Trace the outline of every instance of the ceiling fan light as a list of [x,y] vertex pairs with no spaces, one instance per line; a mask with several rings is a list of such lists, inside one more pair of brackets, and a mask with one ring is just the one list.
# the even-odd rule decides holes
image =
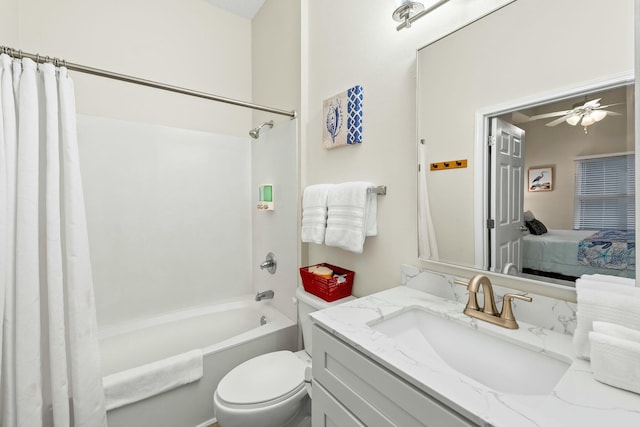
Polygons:
[[590,112],[589,114],[585,114],[581,122],[581,125],[585,127],[594,124],[596,121]]
[[576,126],[580,120],[581,116],[581,115],[578,114],[568,117],[566,120],[567,123],[573,126]]
[[596,111],[592,111],[591,115],[596,122],[597,122],[605,118],[607,114],[607,112],[602,110],[594,110]]

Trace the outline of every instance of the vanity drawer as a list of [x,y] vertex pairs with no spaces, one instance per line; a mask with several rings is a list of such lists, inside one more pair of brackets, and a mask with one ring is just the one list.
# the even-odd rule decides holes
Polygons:
[[313,383],[312,415],[312,423],[313,427],[366,427],[366,425],[361,423],[358,419],[343,406],[323,387],[316,382]]
[[400,426],[405,427],[466,427],[475,425],[466,419],[417,389],[316,325],[313,325],[313,379],[322,386],[339,402],[365,425],[380,427]]

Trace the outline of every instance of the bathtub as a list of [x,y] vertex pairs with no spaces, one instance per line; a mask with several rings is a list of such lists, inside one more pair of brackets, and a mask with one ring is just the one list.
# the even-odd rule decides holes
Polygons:
[[107,415],[109,427],[149,426],[160,427],[193,427],[208,426],[214,420],[212,397],[217,384],[227,372],[242,362],[263,353],[284,349],[297,350],[298,335],[296,324],[271,306],[268,301],[256,302],[252,295],[207,307],[202,307],[164,316],[132,322],[127,325],[114,325],[100,329],[100,346],[102,362],[102,372],[105,377],[198,349],[203,353],[203,377],[199,380],[124,406],[109,410]]

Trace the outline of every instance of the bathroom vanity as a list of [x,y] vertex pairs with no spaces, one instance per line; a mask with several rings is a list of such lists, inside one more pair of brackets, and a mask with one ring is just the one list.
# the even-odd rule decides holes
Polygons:
[[640,395],[601,384],[593,378],[589,363],[573,356],[572,337],[519,321],[520,329],[510,330],[471,318],[463,314],[464,304],[405,286],[400,286],[313,314],[313,426],[322,426],[506,426],[635,426],[640,425]]
[[[432,397],[421,392],[409,383],[320,327],[314,326],[313,339],[317,350],[312,357],[324,362],[314,364],[313,407],[312,413],[314,426],[339,426],[350,427],[375,425],[380,426],[405,426],[409,427],[426,425],[463,427],[475,425],[464,417]],[[419,420],[430,420],[429,425]]]

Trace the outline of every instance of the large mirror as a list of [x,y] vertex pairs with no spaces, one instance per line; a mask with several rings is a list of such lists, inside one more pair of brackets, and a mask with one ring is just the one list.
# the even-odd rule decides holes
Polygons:
[[[419,258],[515,275],[570,286],[578,275],[595,273],[635,278],[635,273],[634,104],[633,70],[634,0],[623,0],[606,4],[593,0],[517,0],[476,22],[418,50],[418,131],[419,168]],[[616,190],[595,201],[591,193],[607,186],[602,169],[620,173],[608,181],[622,181],[625,195]],[[503,144],[518,161],[503,168],[502,163],[516,160],[499,157]],[[617,255],[611,259],[611,251],[597,251],[615,246]],[[540,223],[547,232],[537,234]],[[591,37],[592,29],[597,29],[597,37]]]

